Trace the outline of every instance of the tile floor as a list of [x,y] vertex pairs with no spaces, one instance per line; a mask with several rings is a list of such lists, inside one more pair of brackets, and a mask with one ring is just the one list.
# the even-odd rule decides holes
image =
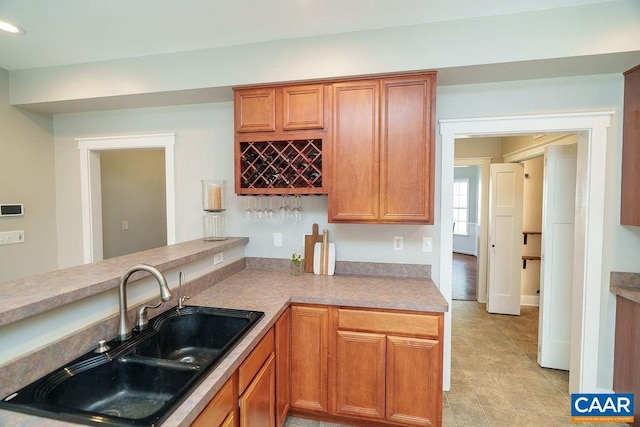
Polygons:
[[[453,301],[452,354],[452,379],[451,390],[443,394],[443,426],[527,426],[542,427],[564,425],[572,425],[570,417],[570,397],[568,391],[568,372],[541,368],[536,363],[538,316],[538,307],[523,307],[521,316],[494,315],[487,313],[484,305],[471,301]],[[285,423],[285,427],[342,427],[341,425],[289,417]],[[598,424],[592,425],[597,427],[614,426],[623,426],[627,424]],[[573,426],[587,427],[592,424],[579,423]]]

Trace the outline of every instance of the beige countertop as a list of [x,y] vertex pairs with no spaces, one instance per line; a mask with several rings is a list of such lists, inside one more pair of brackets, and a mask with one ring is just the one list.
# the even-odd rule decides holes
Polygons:
[[615,294],[630,300],[636,303],[640,304],[640,273],[611,272],[610,277],[610,291]]
[[[432,281],[427,279],[351,276],[318,276],[311,274],[293,276],[285,272],[265,270],[246,269],[215,285],[189,300],[189,305],[198,305],[264,311],[265,316],[234,348],[162,425],[167,426],[185,426],[189,425],[267,332],[290,303],[303,303],[432,312],[447,312],[448,304]],[[63,422],[0,410],[0,425],[11,425],[55,427],[70,424]]]
[[[162,247],[101,261],[32,276],[0,284],[0,326],[8,324],[100,293],[118,287],[120,276],[133,264],[146,263],[164,271],[234,247],[247,245],[248,240],[245,236],[216,242],[206,242],[200,239]],[[146,273],[136,273],[131,277],[134,280]],[[38,289],[33,293],[31,289]]]

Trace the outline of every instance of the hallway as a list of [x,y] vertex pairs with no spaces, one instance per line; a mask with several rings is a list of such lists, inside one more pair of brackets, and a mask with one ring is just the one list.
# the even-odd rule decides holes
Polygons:
[[478,279],[477,275],[478,267],[478,260],[476,256],[469,255],[453,252],[452,283],[452,299],[456,300],[477,301],[477,287]]

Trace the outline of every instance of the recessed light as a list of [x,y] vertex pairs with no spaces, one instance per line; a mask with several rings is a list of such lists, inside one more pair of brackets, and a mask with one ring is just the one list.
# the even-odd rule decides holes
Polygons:
[[22,28],[8,22],[4,21],[0,21],[0,31],[2,31],[15,35],[22,35],[26,34],[26,31]]

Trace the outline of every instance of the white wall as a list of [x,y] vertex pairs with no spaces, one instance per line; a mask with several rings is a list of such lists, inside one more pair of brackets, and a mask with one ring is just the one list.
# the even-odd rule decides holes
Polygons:
[[[227,179],[229,183],[226,215],[228,224],[227,234],[233,236],[247,236],[251,239],[245,253],[249,256],[288,258],[292,252],[302,253],[303,234],[310,234],[312,223],[317,222],[321,229],[329,229],[330,241],[336,242],[337,260],[429,264],[435,264],[435,253],[428,254],[421,251],[422,236],[435,236],[432,226],[353,225],[327,224],[327,198],[320,196],[303,197],[305,220],[300,223],[264,222],[246,222],[241,217],[241,211],[246,208],[247,198],[234,196],[233,187],[233,103],[213,103],[185,106],[59,115],[55,116],[56,180],[58,191],[57,211],[60,219],[58,231],[60,268],[82,264],[82,238],[80,205],[79,160],[77,145],[73,138],[81,137],[151,133],[175,132],[177,242],[202,237],[201,179]],[[404,251],[392,251],[392,238],[397,235],[404,235]],[[283,247],[273,247],[273,232],[283,232]],[[279,206],[281,200],[277,199],[274,205]]]
[[21,217],[0,217],[0,231],[25,230],[25,243],[0,246],[0,283],[33,274],[54,270],[57,265],[57,258],[54,173],[54,157],[52,127],[52,119],[21,111],[9,105],[9,73],[0,68],[0,203],[24,203],[25,215]]

